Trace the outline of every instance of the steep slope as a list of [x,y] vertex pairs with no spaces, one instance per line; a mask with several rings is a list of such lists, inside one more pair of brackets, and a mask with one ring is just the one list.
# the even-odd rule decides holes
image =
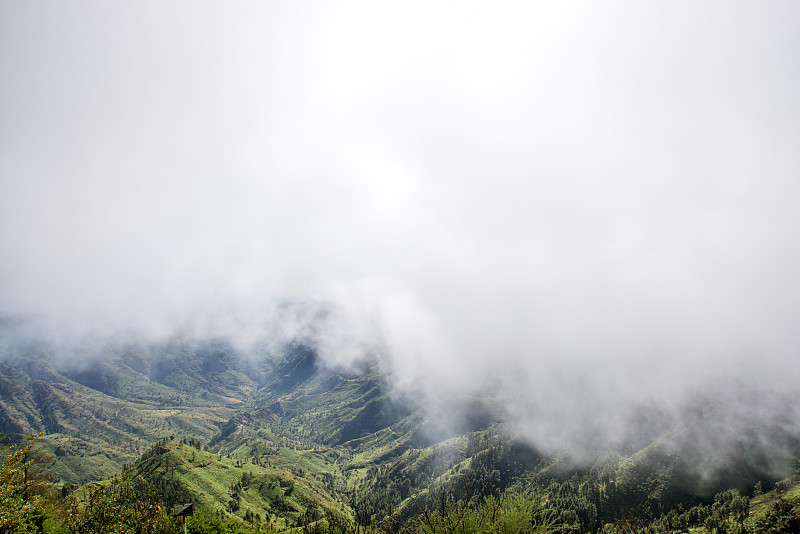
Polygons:
[[336,456],[328,455],[321,451],[300,449],[297,443],[278,438],[265,431],[259,431],[250,436],[251,442],[259,446],[248,451],[252,455],[223,455],[201,450],[186,441],[163,441],[156,444],[128,469],[128,476],[141,477],[161,492],[166,506],[182,502],[193,502],[206,510],[225,516],[236,516],[249,522],[266,521],[280,527],[292,526],[306,518],[347,512],[347,506],[342,500],[345,494],[341,471],[336,465]]
[[218,432],[220,425],[235,413],[235,409],[248,403],[253,392],[271,370],[271,362],[266,355],[244,357],[225,342],[211,340],[203,343],[174,339],[165,344],[88,343],[65,354],[44,341],[0,344],[0,432],[13,442],[25,435],[43,433],[43,441],[56,458],[52,471],[57,478],[74,483],[86,480],[104,478],[118,471],[156,441],[173,434],[189,436],[208,441]]
[[[711,502],[716,492],[731,487],[748,492],[759,479],[767,489],[785,472],[793,450],[800,454],[797,438],[777,417],[741,436],[709,398],[668,428],[643,411],[642,418],[652,427],[636,445],[572,455],[569,448],[547,455],[514,436],[514,429],[503,423],[503,409],[494,398],[459,395],[422,404],[399,396],[374,363],[346,369],[327,367],[312,348],[297,343],[244,355],[222,340],[191,341],[175,338],[157,345],[107,341],[87,345],[66,355],[46,343],[0,344],[0,429],[12,439],[31,432],[44,432],[43,442],[56,458],[51,470],[60,481],[79,482],[110,477],[146,453],[132,470],[178,500],[192,500],[221,515],[250,520],[257,516],[285,526],[302,524],[321,514],[344,514],[365,524],[382,519],[388,506],[400,521],[445,490],[476,497],[524,488],[557,504],[565,522],[590,530],[632,515],[651,521],[672,508]],[[718,457],[711,463],[708,448],[719,448]]]

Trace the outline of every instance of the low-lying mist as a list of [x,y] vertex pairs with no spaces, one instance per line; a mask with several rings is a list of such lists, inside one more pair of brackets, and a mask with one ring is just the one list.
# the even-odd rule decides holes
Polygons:
[[398,395],[447,411],[456,397],[491,398],[520,434],[542,449],[594,450],[651,440],[703,410],[715,414],[707,439],[687,445],[709,462],[742,442],[765,445],[766,457],[783,458],[800,426],[796,404],[800,337],[799,99],[797,5],[709,2],[685,12],[670,4],[616,3],[581,7],[516,4],[497,10],[478,3],[378,5],[357,2],[347,11],[322,3],[293,7],[243,5],[237,8],[175,4],[154,15],[147,6],[129,5],[122,14],[87,2],[68,6],[0,5],[0,117],[0,309],[7,317],[29,317],[63,363],[82,364],[102,340],[226,339],[242,354],[263,354],[252,347],[297,342],[312,346],[330,369],[355,369],[364,361],[377,362]]
[[790,361],[766,352],[731,352],[728,357],[693,353],[691,344],[672,357],[632,335],[608,354],[609,344],[592,343],[587,332],[584,345],[571,342],[567,351],[560,338],[540,333],[538,339],[498,337],[496,343],[484,332],[461,328],[452,333],[431,318],[433,312],[396,294],[380,302],[364,302],[364,294],[341,300],[282,302],[262,307],[260,313],[205,314],[184,322],[175,328],[112,330],[101,324],[56,323],[49,319],[4,320],[3,352],[14,352],[13,346],[42,344],[56,368],[79,374],[108,358],[124,357],[124,346],[149,347],[156,366],[160,349],[175,341],[197,347],[223,345],[227,354],[253,364],[281,357],[286,346],[307,346],[315,351],[321,372],[358,373],[360,369],[380,370],[386,376],[390,397],[412,409],[422,408],[432,422],[429,439],[436,441],[491,422],[505,422],[516,436],[548,455],[567,452],[577,465],[590,465],[608,451],[635,451],[656,442],[679,455],[690,471],[711,481],[732,464],[780,479],[800,452],[800,414],[795,383],[796,369]]

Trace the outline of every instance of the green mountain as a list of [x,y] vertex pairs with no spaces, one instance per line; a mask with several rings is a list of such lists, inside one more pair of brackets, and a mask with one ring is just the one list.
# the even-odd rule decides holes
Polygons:
[[[392,531],[449,499],[472,502],[503,493],[533,495],[552,506],[559,522],[586,533],[635,518],[642,525],[674,513],[705,506],[711,515],[716,494],[728,489],[751,495],[757,482],[766,491],[790,472],[786,451],[800,455],[797,437],[784,427],[742,436],[703,471],[700,453],[710,434],[727,438],[725,420],[709,401],[642,444],[572,456],[568,445],[556,453],[540,451],[517,437],[494,398],[463,395],[440,399],[435,406],[421,404],[394,391],[377,365],[366,362],[354,369],[328,369],[312,348],[297,343],[242,353],[225,340],[190,341],[176,337],[163,343],[137,343],[105,340],[77,347],[64,354],[54,345],[38,341],[3,343],[0,356],[0,430],[11,442],[33,433],[53,458],[47,467],[59,486],[101,481],[123,472],[159,491],[166,506],[189,501],[215,516],[285,528],[343,521]],[[754,511],[773,505],[763,496],[753,500]],[[762,438],[781,445],[773,450],[763,446]]]

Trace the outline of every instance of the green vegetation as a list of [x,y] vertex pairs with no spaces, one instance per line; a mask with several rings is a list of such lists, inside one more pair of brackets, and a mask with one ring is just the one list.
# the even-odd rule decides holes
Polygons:
[[[309,473],[295,467],[263,466],[205,452],[195,440],[161,440],[122,474],[104,482],[90,483],[76,490],[66,483],[60,490],[41,471],[50,459],[37,446],[37,436],[30,436],[19,445],[4,448],[0,480],[0,533],[179,533],[182,529],[181,520],[171,514],[173,503],[194,502],[198,510],[186,523],[188,533],[249,533],[272,532],[342,533],[395,532],[420,533],[511,533],[602,532],[607,534],[629,532],[655,533],[662,532],[752,533],[757,534],[797,532],[800,525],[800,476],[777,483],[772,491],[751,498],[731,489],[720,493],[708,504],[699,504],[684,511],[680,505],[654,518],[643,511],[641,498],[624,502],[610,497],[614,491],[598,492],[593,485],[609,482],[596,472],[558,482],[553,480],[545,487],[528,480],[496,495],[474,496],[467,477],[451,477],[447,482],[432,486],[394,506],[391,492],[361,482],[360,489],[345,496],[330,489],[337,487],[324,459],[309,463],[320,469]],[[501,438],[484,436],[474,440],[490,445],[481,452],[508,448]],[[606,506],[615,499],[616,507]]]
[[41,475],[41,457],[35,449],[36,437],[30,436],[19,445],[10,447],[4,447],[2,451],[2,466],[0,466],[0,532],[44,532],[47,516],[44,490],[47,489]]
[[[460,397],[431,410],[394,401],[380,373],[368,366],[349,373],[321,369],[312,350],[297,345],[256,361],[239,358],[225,343],[191,344],[173,341],[159,347],[109,346],[100,364],[79,369],[59,369],[45,353],[20,349],[0,362],[0,426],[13,442],[3,450],[0,532],[90,533],[95,532],[183,532],[183,523],[171,513],[175,504],[193,503],[197,512],[186,521],[187,532],[247,533],[266,532],[349,533],[543,532],[598,533],[644,532],[771,533],[800,531],[800,488],[796,477],[779,482],[749,466],[727,465],[725,476],[705,478],[689,466],[674,442],[690,443],[702,423],[703,413],[645,445],[598,452],[594,458],[575,460],[567,449],[550,456],[515,438],[486,399]],[[467,405],[471,416],[462,423],[449,425],[448,412]]]
[[538,497],[534,495],[513,494],[509,496],[502,495],[498,497],[490,496],[475,504],[468,500],[447,499],[445,495],[441,498],[438,509],[432,511],[426,508],[421,509],[412,523],[412,531],[425,534],[446,533],[498,533],[509,534],[524,533],[541,534],[561,532],[570,532],[570,525],[559,522],[557,513]]

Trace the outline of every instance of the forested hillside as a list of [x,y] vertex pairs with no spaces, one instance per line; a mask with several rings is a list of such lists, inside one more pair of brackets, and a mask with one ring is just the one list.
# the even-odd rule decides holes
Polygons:
[[[378,367],[368,363],[347,370],[324,367],[313,348],[297,344],[245,356],[223,341],[187,342],[176,339],[161,345],[108,344],[92,347],[90,364],[64,363],[48,345],[6,346],[1,366],[0,415],[9,444],[4,468],[6,524],[27,524],[29,531],[76,532],[126,531],[119,524],[138,525],[149,532],[171,532],[180,526],[170,512],[175,504],[193,503],[198,513],[187,521],[191,532],[249,531],[362,532],[682,532],[695,527],[711,532],[793,532],[798,519],[797,467],[776,456],[768,463],[751,436],[742,436],[736,457],[710,463],[715,469],[700,469],[691,444],[720,423],[709,400],[648,443],[573,455],[568,443],[559,451],[540,450],[517,434],[492,399],[456,395],[433,408],[396,394]],[[38,473],[36,485],[25,474],[26,465]],[[791,433],[771,437],[791,442]],[[447,413],[469,413],[448,421]]]

